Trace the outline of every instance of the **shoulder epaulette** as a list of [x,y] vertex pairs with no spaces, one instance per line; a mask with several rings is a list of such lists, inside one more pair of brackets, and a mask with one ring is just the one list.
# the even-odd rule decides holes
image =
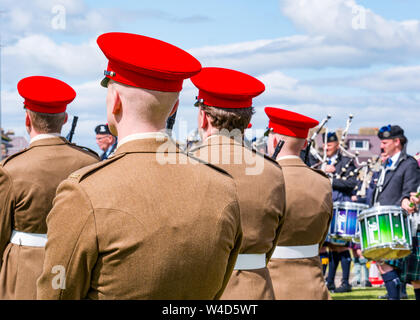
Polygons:
[[228,172],[221,168],[208,162],[194,156],[191,153],[187,152],[189,153],[180,150],[179,152],[194,160],[211,168],[218,171],[219,172],[233,178]]
[[74,147],[82,151],[85,151],[92,154],[96,157],[99,158],[99,155],[93,150],[89,148],[84,146],[80,146],[74,143],[68,142],[67,140],[67,144],[72,147]]
[[260,156],[265,158],[267,160],[271,162],[277,166],[280,166],[277,161],[266,154],[259,151],[252,147],[247,147],[245,144],[244,147],[256,154]]
[[91,165],[78,170],[70,174],[68,178],[71,179],[78,180],[76,181],[81,182],[83,179],[105,167],[111,163],[119,159],[125,155],[125,153],[121,153],[105,160]]
[[308,168],[321,175],[328,179],[329,179],[329,176],[323,171],[322,170],[309,167]]
[[22,154],[29,150],[31,148],[26,148],[22,150],[9,156],[1,161],[0,164],[2,166],[3,166],[12,159],[20,155],[21,154]]

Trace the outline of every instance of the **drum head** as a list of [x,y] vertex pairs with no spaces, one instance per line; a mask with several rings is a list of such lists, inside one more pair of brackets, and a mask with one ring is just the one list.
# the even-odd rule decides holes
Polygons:
[[362,251],[362,255],[367,258],[373,260],[377,261],[380,260],[390,260],[403,258],[409,255],[410,255],[411,251],[409,248],[401,249],[395,250],[397,249],[393,249],[390,247],[384,247],[380,248],[371,248],[363,250]]

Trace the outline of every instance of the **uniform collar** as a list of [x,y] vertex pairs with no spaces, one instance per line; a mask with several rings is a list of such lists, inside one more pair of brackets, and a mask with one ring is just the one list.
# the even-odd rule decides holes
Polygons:
[[163,140],[170,137],[166,133],[162,132],[146,132],[144,133],[135,133],[127,136],[120,140],[117,145],[117,149],[118,149],[123,145],[128,142],[136,140],[150,139]]
[[399,159],[401,155],[401,151],[397,153],[390,158],[392,161],[391,169],[392,168],[393,168],[397,165],[398,159]]
[[243,144],[242,140],[242,136],[240,141],[236,137],[220,134],[213,134],[212,135],[207,137],[203,142],[202,145],[221,144],[232,144],[232,143],[241,145]]
[[53,134],[48,134],[48,136],[46,135],[42,135],[42,137],[38,137],[41,135],[38,135],[32,139],[29,145],[29,147],[42,146],[55,145],[59,145],[68,143],[68,141],[63,137],[58,134],[57,135]]
[[49,133],[47,134],[39,134],[34,137],[30,140],[30,144],[32,144],[32,143],[40,140],[52,138],[56,137],[60,137],[61,136],[60,133]]
[[119,142],[116,150],[114,155],[125,153],[170,153],[174,152],[176,153],[180,152],[178,147],[176,143],[166,134],[161,132],[153,132],[149,133],[142,133],[130,135],[126,137]]
[[277,158],[277,161],[289,159],[302,159],[298,156],[294,155],[287,155]]
[[301,166],[305,167],[307,166],[300,157],[296,156],[285,156],[278,159],[277,158],[277,163],[281,164],[279,165],[282,166]]
[[327,156],[327,160],[331,160],[332,164],[337,158],[338,160],[339,154],[339,152],[336,152],[333,156],[329,158]]

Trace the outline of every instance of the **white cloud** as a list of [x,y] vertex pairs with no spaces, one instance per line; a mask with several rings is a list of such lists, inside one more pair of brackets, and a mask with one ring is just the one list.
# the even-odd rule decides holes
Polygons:
[[26,76],[38,74],[43,75],[60,75],[64,78],[70,78],[80,81],[100,77],[105,67],[107,61],[97,45],[94,39],[79,44],[63,43],[58,44],[48,37],[44,35],[30,35],[19,40],[14,44],[10,46],[6,46],[3,51],[4,74],[8,76],[4,78],[5,84],[15,86],[18,80]]
[[323,78],[317,78],[303,81],[304,85],[319,86],[330,86],[335,87],[337,86],[363,89],[369,92],[395,93],[411,93],[415,94],[420,92],[420,65],[414,65],[412,66],[405,66],[393,67],[378,71],[362,73],[358,76],[337,77]]
[[[63,34],[83,34],[100,32],[115,27],[118,22],[114,18],[118,10],[104,9],[90,9],[83,0],[38,0],[34,1],[24,0],[17,1],[5,0],[0,0],[0,8],[6,8],[2,14],[2,29],[4,37],[7,42],[13,41],[24,36],[41,33],[48,33],[53,35],[58,33]],[[58,28],[54,22],[58,19],[65,22],[62,28]]]
[[282,9],[284,14],[288,17],[299,27],[307,33],[313,35],[322,35],[334,42],[338,41],[344,43],[350,44],[355,47],[360,47],[370,49],[386,49],[399,48],[407,46],[420,49],[420,21],[416,20],[404,21],[400,22],[391,20],[387,20],[362,5],[361,1],[347,0],[325,0],[321,1],[315,0],[282,0]]

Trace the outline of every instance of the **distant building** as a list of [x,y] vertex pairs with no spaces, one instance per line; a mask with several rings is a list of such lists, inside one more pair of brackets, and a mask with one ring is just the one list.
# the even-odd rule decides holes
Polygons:
[[[358,155],[359,163],[365,162],[369,159],[377,158],[380,154],[380,147],[381,141],[377,135],[379,128],[360,128],[358,134],[348,133],[345,142],[346,150],[350,153],[354,155]],[[320,154],[324,154],[323,153],[322,145],[323,147],[322,134],[326,130],[322,130],[320,134],[319,133],[315,139],[315,145]],[[336,130],[337,135],[341,140],[343,129]]]
[[1,131],[1,139],[2,137],[1,145],[2,159],[3,159],[20,151],[27,147],[28,147],[29,144],[25,137],[20,136],[16,136],[14,135],[14,131],[10,130],[5,133],[3,129]]

